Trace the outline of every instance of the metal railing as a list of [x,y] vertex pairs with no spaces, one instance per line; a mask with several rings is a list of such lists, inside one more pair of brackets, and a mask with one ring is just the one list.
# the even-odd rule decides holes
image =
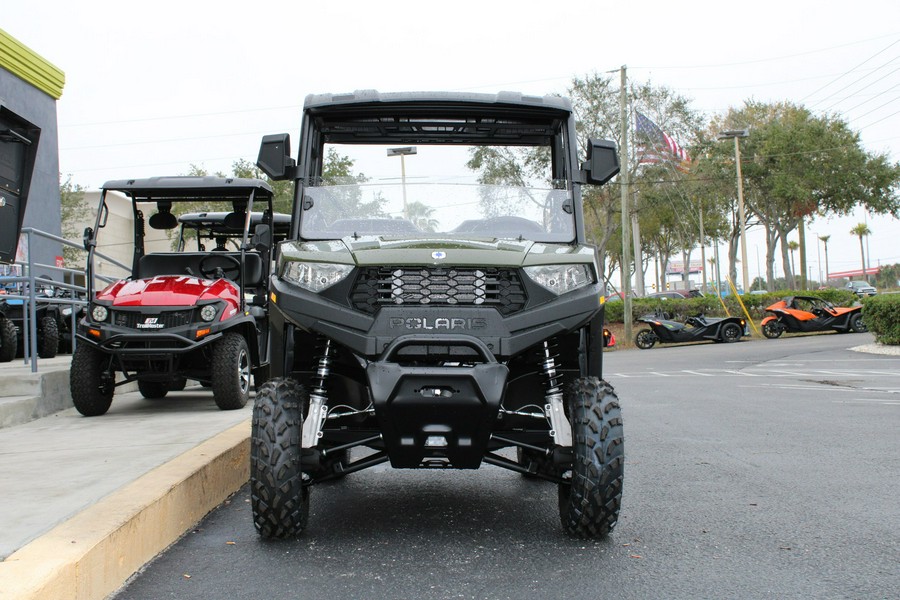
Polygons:
[[[77,269],[33,262],[32,241],[34,236],[54,241],[68,247],[85,250],[81,245],[52,234],[29,227],[21,229],[25,239],[25,261],[11,263],[22,268],[22,275],[4,276],[3,283],[11,286],[17,292],[0,295],[0,300],[21,300],[23,311],[23,358],[26,365],[31,362],[31,372],[38,372],[37,303],[61,305],[71,307],[68,324],[71,337],[71,351],[74,352],[76,345],[75,332],[80,311],[88,302],[85,285],[79,285],[73,282],[79,279],[86,282],[85,268]],[[47,287],[67,291],[67,297],[58,297],[55,293],[51,296],[38,296],[39,291]],[[36,276],[34,270],[48,271],[60,274],[62,281]],[[107,256],[95,251],[95,254],[116,265],[130,271],[130,268]],[[97,279],[110,282],[114,279],[96,275]]]

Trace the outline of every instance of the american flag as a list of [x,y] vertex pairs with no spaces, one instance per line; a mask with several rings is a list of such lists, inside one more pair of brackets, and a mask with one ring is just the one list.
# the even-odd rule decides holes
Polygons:
[[636,117],[635,135],[638,158],[638,164],[655,164],[667,162],[672,164],[676,169],[686,172],[690,167],[690,158],[686,150],[680,146],[651,120],[640,112],[635,111]]

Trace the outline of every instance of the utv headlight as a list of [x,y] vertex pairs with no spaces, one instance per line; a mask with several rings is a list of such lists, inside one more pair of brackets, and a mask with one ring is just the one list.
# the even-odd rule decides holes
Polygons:
[[200,312],[200,316],[203,321],[207,322],[211,322],[215,317],[218,311],[215,305],[211,304],[207,304],[201,308]]
[[102,322],[106,321],[109,313],[106,307],[101,305],[94,305],[91,312],[92,319],[97,322]]
[[282,276],[286,280],[312,292],[318,293],[339,282],[349,275],[354,270],[352,265],[326,263],[316,263],[292,261],[287,263]]
[[557,295],[561,295],[586,286],[592,284],[594,280],[589,266],[582,264],[573,265],[547,265],[524,267],[524,271],[529,278],[539,285]]

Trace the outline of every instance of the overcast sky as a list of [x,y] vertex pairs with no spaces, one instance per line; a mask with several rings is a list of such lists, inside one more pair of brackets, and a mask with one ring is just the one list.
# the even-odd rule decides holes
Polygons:
[[[694,100],[694,108],[717,115],[752,98],[761,101],[787,100],[842,117],[860,134],[866,149],[900,160],[900,7],[895,0],[859,0],[852,3],[793,0],[742,2],[620,2],[563,0],[345,1],[340,2],[199,0],[141,2],[49,0],[33,2],[7,0],[0,15],[0,27],[64,71],[67,81],[58,107],[61,172],[91,190],[110,179],[186,173],[193,163],[209,170],[228,172],[238,158],[254,162],[262,134],[289,131],[296,145],[300,111],[305,94],[370,88],[385,91],[439,90],[485,92],[512,90],[533,94],[564,93],[572,78],[627,66],[629,78],[665,86]],[[829,257],[831,272],[860,267],[859,242],[848,230],[865,219],[874,233],[869,240],[871,264],[900,262],[900,221],[858,213],[848,218],[815,221],[810,228],[816,235],[830,234]],[[761,234],[747,236],[751,278],[756,275],[755,249],[764,254]],[[814,279],[818,277],[817,251],[810,241],[808,253]]]

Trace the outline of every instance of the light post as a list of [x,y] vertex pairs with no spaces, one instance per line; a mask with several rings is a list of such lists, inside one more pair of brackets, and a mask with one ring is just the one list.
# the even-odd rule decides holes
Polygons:
[[828,255],[827,244],[831,236],[830,235],[823,235],[818,238],[823,242],[824,246],[825,260],[825,279],[824,284],[827,285],[830,280],[829,271],[829,266]]
[[742,129],[740,130],[730,130],[719,133],[717,137],[720,139],[734,138],[736,172],[741,234],[740,242],[741,252],[742,276],[745,293],[749,292],[749,279],[747,259],[746,236],[746,223],[743,196],[739,138],[749,137],[749,129]]
[[401,180],[404,218],[409,220],[409,214],[406,190],[405,156],[417,154],[417,147],[411,146],[406,147],[387,148],[387,157],[400,156],[401,162]]

